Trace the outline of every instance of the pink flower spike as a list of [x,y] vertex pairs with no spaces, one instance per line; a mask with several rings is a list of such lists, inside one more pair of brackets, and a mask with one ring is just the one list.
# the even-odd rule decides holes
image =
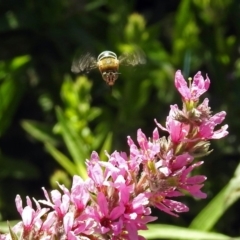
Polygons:
[[[45,200],[37,200],[33,198],[26,197],[27,204],[23,208],[23,201],[18,194],[15,199],[17,210],[21,216],[22,220],[10,229],[10,234],[0,234],[0,240],[11,240],[13,235],[24,239],[34,239],[51,240],[51,238],[73,240],[106,239],[117,240],[122,239],[145,240],[137,233],[141,230],[147,230],[147,223],[154,221],[158,218],[152,216],[152,206],[173,216],[178,216],[178,214],[190,210],[184,203],[172,200],[173,198],[182,197],[187,194],[200,198],[207,198],[206,194],[201,191],[207,178],[203,175],[195,175],[195,169],[204,163],[199,158],[211,153],[209,139],[218,139],[228,135],[228,125],[221,126],[226,116],[226,112],[222,111],[213,115],[207,98],[201,103],[198,98],[209,89],[210,83],[208,76],[204,79],[200,71],[192,78],[185,80],[180,70],[175,73],[175,85],[182,97],[183,107],[179,108],[177,104],[170,105],[170,110],[165,122],[161,121],[162,125],[154,119],[156,125],[150,136],[145,135],[141,129],[137,129],[137,142],[135,143],[129,135],[127,139],[129,151],[125,152],[114,151],[110,154],[105,150],[108,161],[102,161],[95,150],[86,162],[88,178],[84,179],[78,176],[73,176],[73,182],[70,188],[58,183],[58,189],[48,192],[43,188]],[[161,131],[165,131],[167,136],[161,136]],[[49,206],[41,208],[42,204]]]

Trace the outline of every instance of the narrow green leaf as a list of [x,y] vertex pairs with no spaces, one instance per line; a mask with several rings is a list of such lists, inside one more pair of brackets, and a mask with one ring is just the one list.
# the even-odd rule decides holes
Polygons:
[[106,0],[99,0],[97,1],[93,1],[86,4],[85,7],[86,12],[94,11],[95,10],[106,4]]
[[78,135],[70,125],[59,107],[56,108],[57,117],[61,127],[61,132],[65,142],[71,155],[72,156],[80,175],[84,178],[87,174],[86,173],[85,160],[89,157],[88,154],[87,145],[82,141],[81,136]]
[[25,120],[21,122],[22,127],[32,136],[36,139],[43,142],[48,142],[54,145],[57,145],[58,142],[56,138],[52,133],[52,127],[42,123],[35,121],[27,120]]
[[181,1],[181,3],[179,5],[178,12],[177,10],[176,17],[175,33],[175,37],[177,38],[181,37],[184,27],[188,24],[190,16],[190,12],[191,6],[190,8],[191,2],[190,0],[183,0],[185,1]]
[[238,239],[236,238],[232,238],[228,236],[218,233],[210,232],[212,233],[196,230],[194,230],[182,227],[172,226],[174,225],[156,224],[149,224],[148,226],[149,230],[145,231],[139,231],[139,234],[143,236],[148,239],[165,239],[163,240],[170,239],[178,239],[191,240],[195,239],[208,240],[224,240],[228,239],[229,240]]
[[226,191],[225,199],[226,203],[226,205],[230,206],[237,201],[240,197],[240,193],[239,189],[240,183],[240,164],[239,164],[236,169],[234,175],[234,176],[231,180],[229,184],[229,186],[227,190]]
[[49,143],[45,143],[45,146],[48,151],[54,158],[69,174],[73,176],[74,175],[78,173],[76,169],[76,167],[72,162],[72,161],[59,151],[51,144]]
[[[231,179],[231,180],[216,196],[193,220],[189,227],[193,229],[197,229],[207,231],[211,230],[216,223],[219,219],[227,210],[232,204],[238,200],[240,196],[239,195],[238,191],[231,191],[233,190],[233,186],[236,186],[236,189],[238,189],[240,180],[239,177],[240,167],[240,163],[235,172],[235,177]],[[237,192],[236,193],[238,194],[231,194],[233,193]]]
[[228,187],[224,187],[208,205],[197,215],[191,223],[189,227],[192,229],[197,229],[207,231],[212,229],[212,228],[219,219],[223,214],[226,210],[226,206],[224,198],[227,188]]
[[1,83],[0,90],[0,134],[2,135],[6,130],[11,123],[11,120],[14,113],[17,107],[24,92],[24,86],[17,82],[17,84],[14,78],[9,78],[7,79]]
[[11,234],[11,239],[14,240],[18,240],[19,239],[17,235],[13,232],[9,224],[8,223],[9,230],[10,236]]
[[25,55],[17,57],[12,60],[11,65],[12,70],[16,70],[21,67],[27,63],[31,60],[31,56],[29,55]]

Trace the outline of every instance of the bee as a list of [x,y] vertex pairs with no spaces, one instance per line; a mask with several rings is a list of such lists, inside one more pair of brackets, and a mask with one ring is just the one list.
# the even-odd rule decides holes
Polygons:
[[125,53],[118,57],[117,56],[114,52],[110,51],[105,51],[101,52],[97,58],[96,58],[89,53],[86,54],[74,60],[72,64],[71,71],[75,73],[78,73],[86,71],[87,72],[91,71],[93,69],[98,68],[101,74],[103,79],[109,86],[113,86],[116,80],[117,80],[120,73],[118,72],[119,68],[119,65],[134,66],[140,64],[144,64],[145,62],[145,57],[143,52],[141,51],[136,51],[133,53]]

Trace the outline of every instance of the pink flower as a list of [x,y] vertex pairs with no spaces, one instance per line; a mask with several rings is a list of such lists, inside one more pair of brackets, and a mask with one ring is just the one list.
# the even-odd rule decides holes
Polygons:
[[187,83],[182,74],[180,70],[178,70],[175,75],[175,85],[177,89],[185,100],[188,101],[192,100],[192,101],[196,102],[202,94],[208,90],[210,83],[210,81],[208,77],[204,80],[202,76],[200,71],[194,76],[193,81],[190,87],[188,87]]
[[18,232],[19,231],[21,231],[21,226],[22,224],[23,230],[23,236],[27,236],[29,233],[33,233],[38,231],[41,229],[43,222],[40,218],[50,210],[46,208],[41,208],[38,202],[34,200],[37,207],[37,211],[32,208],[32,203],[29,197],[27,197],[27,206],[23,208],[22,205],[22,201],[20,196],[18,195],[17,195],[15,200],[17,207],[18,210],[22,218],[22,222],[21,225],[18,224],[18,225],[13,228]]
[[219,139],[226,136],[228,134],[227,127],[228,129],[228,125],[226,125],[222,126],[219,130],[215,131],[214,132],[214,128],[218,125],[221,124],[224,119],[225,119],[226,113],[227,112],[222,111],[209,118],[208,120],[203,121],[199,128],[199,134],[202,138],[209,139]]
[[[174,143],[184,142],[186,139],[185,137],[188,135],[190,127],[190,125],[176,120],[169,115],[169,117],[167,117],[166,126],[166,128],[165,128],[160,124],[158,123],[156,119],[154,120],[157,126],[161,129],[168,132],[170,135],[170,140]],[[172,108],[170,112],[171,114],[172,110]]]
[[131,196],[132,191],[129,191],[129,189],[125,187],[122,187],[119,191],[119,197],[121,202],[124,206],[125,210],[123,215],[121,217],[124,226],[127,230],[128,234],[127,232],[125,236],[128,239],[139,239],[138,232],[138,230],[145,230],[146,228],[146,224],[157,219],[157,217],[148,216],[151,214],[151,210],[149,206],[149,201],[148,197],[145,196],[145,194],[141,193],[132,199],[132,194]]
[[[124,213],[123,218],[129,220],[129,219],[133,220],[137,220],[138,216],[149,215],[151,214],[151,210],[149,207],[149,200],[145,193],[141,193],[136,196],[132,198],[131,193],[128,188],[124,187],[126,188],[121,188],[119,192],[119,196],[122,204],[124,205],[125,209]],[[133,223],[136,224],[137,224],[137,222]]]
[[84,181],[78,176],[74,176],[73,178],[73,182],[71,190],[70,198],[72,203],[75,205],[76,209],[77,212],[79,213],[83,211],[87,205],[90,199],[89,193],[87,189],[87,187]]
[[44,192],[45,196],[47,200],[39,200],[40,203],[47,205],[53,208],[55,211],[59,219],[62,219],[68,211],[70,203],[70,198],[67,194],[63,194],[63,195],[57,190],[52,190],[51,192],[52,202],[45,188],[42,188]]
[[196,111],[200,112],[199,113],[199,116],[201,119],[203,121],[207,119],[211,116],[211,108],[209,106],[209,99],[207,98],[205,98],[202,103],[197,106]]
[[182,123],[176,120],[170,118],[168,119],[167,120],[167,128],[171,138],[171,141],[174,143],[178,143],[185,140],[185,137],[188,135],[190,127],[189,124]]
[[190,154],[186,152],[187,153],[184,153],[175,157],[175,158],[171,163],[171,168],[173,172],[179,171],[180,170],[186,166],[188,166],[194,159]]
[[187,191],[193,196],[199,198],[205,198],[208,196],[200,190],[203,186],[204,185],[200,183],[203,183],[207,178],[204,176],[199,175],[195,176],[189,176],[189,174],[194,168],[199,166],[203,164],[203,161],[199,162],[198,162],[190,166],[178,173],[178,183],[177,187],[179,190],[183,189]]
[[82,213],[82,214],[77,217],[75,217],[74,222],[74,226],[73,224],[74,230],[74,234],[80,236],[82,235],[80,234],[88,235],[90,236],[94,234],[96,228],[98,227],[98,223],[91,217],[91,212],[92,208],[89,206],[87,206]]
[[71,240],[75,240],[79,239],[75,235],[73,231],[71,231],[73,226],[74,221],[74,217],[73,212],[69,212],[64,216],[63,221],[64,228],[66,235],[67,239]]
[[124,213],[125,209],[123,205],[120,202],[117,206],[113,207],[109,204],[108,200],[102,192],[99,192],[97,198],[97,203],[96,207],[93,208],[92,216],[91,217],[99,224],[97,229],[98,233],[105,234],[110,232],[111,233],[117,236],[121,231],[123,226],[123,224],[120,218],[120,216]]
[[[137,134],[137,140],[140,147],[138,158],[140,157],[143,163],[149,160],[154,159],[156,154],[159,152],[160,148],[160,144],[158,141],[157,142],[155,137],[155,141],[148,141],[147,137],[146,136],[142,131],[141,129],[138,129]],[[153,131],[153,136],[156,137],[156,130]]]
[[[132,176],[131,176],[130,172],[135,172],[135,167],[136,169],[135,162],[135,161],[130,162],[128,159],[127,154],[122,152],[123,153],[120,153],[116,151],[115,151],[110,155],[108,155],[109,159],[108,163],[112,165],[102,164],[106,166],[106,171],[110,173],[113,182],[117,182],[116,181],[120,176],[124,179],[126,184],[131,184],[132,180]],[[113,166],[111,168],[107,167],[109,166]],[[134,166],[131,164],[134,163]]]
[[104,182],[104,178],[103,171],[99,163],[100,161],[99,157],[97,153],[98,152],[93,151],[91,155],[91,159],[86,162],[87,166],[87,168],[88,176],[94,181],[95,185],[100,187],[103,183]]
[[188,207],[184,204],[180,202],[178,202],[167,198],[181,196],[183,195],[180,192],[176,191],[170,191],[168,192],[161,192],[149,193],[149,197],[151,205],[157,208],[162,211],[166,212],[168,214],[173,216],[178,217],[178,213],[177,215],[176,213],[186,212],[189,211]]

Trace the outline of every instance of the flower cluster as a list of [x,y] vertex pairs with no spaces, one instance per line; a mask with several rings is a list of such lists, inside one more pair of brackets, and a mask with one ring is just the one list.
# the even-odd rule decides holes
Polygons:
[[[183,196],[187,192],[194,197],[205,198],[206,194],[201,191],[206,177],[201,175],[193,176],[192,171],[204,162],[193,160],[197,157],[203,157],[211,152],[209,140],[222,138],[228,134],[226,125],[217,130],[214,128],[224,120],[226,113],[222,112],[211,115],[208,98],[199,104],[199,97],[209,88],[210,82],[208,76],[205,80],[199,71],[188,85],[180,71],[176,71],[175,86],[182,96],[183,108],[179,109],[177,105],[172,105],[164,127],[155,120],[157,127],[153,130],[152,138],[147,138],[141,130],[137,130],[137,145],[129,136],[127,141],[130,149],[130,154],[116,151],[111,154],[106,153],[109,160],[105,162],[100,160],[97,153],[93,152],[86,164],[89,178],[84,180],[78,176],[74,176],[71,190],[59,184],[60,191],[54,190],[49,193],[43,188],[45,200],[33,200],[36,206],[35,211],[32,205],[32,201],[27,196],[27,206],[23,208],[20,196],[16,196],[16,207],[22,218],[20,222],[11,229],[9,234],[1,235],[0,239],[67,239],[71,240],[86,239],[145,239],[138,235],[138,231],[147,229],[146,223],[154,221],[156,217],[151,216],[151,206],[176,217],[179,213],[188,211],[188,207],[182,203],[173,199],[179,196]],[[168,132],[169,138],[159,136],[158,128]],[[42,208],[40,203],[47,207]]]

